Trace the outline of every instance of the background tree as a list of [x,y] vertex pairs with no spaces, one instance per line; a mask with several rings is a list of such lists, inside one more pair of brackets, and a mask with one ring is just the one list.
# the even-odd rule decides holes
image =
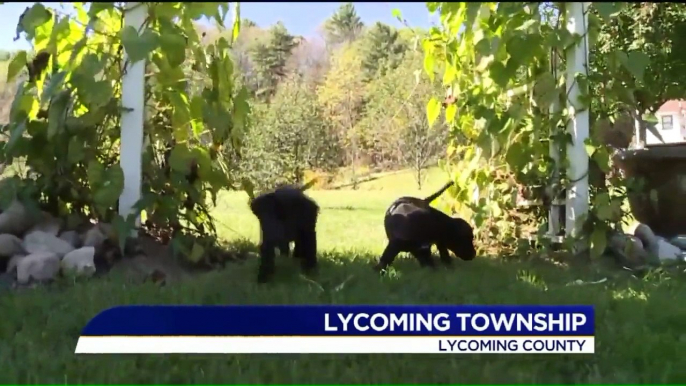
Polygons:
[[440,91],[440,83],[431,80],[419,69],[423,60],[421,52],[408,52],[402,63],[388,74],[371,82],[368,87],[367,102],[364,118],[359,122],[358,127],[373,161],[383,169],[398,169],[402,167],[412,168],[419,188],[422,186],[424,169],[439,157],[445,155],[447,136],[446,126],[441,122],[436,122],[433,127],[428,124],[425,105],[425,101]]
[[334,165],[331,161],[337,159],[338,143],[332,135],[318,103],[315,90],[306,83],[300,75],[288,76],[278,87],[277,91],[269,104],[262,103],[257,107],[254,124],[248,135],[249,139],[247,144],[243,166],[246,175],[260,188],[268,188],[283,183],[303,183],[304,171],[310,169],[319,169],[328,170]]
[[370,80],[378,76],[382,76],[394,69],[399,65],[407,48],[406,42],[401,39],[397,30],[381,22],[378,22],[365,33],[361,43],[362,51],[362,67],[366,80]]
[[333,47],[346,43],[350,43],[356,40],[360,35],[364,26],[354,7],[353,3],[348,3],[341,5],[333,15],[325,22],[324,27],[326,35],[326,42]]
[[286,66],[294,48],[299,44],[300,39],[288,33],[286,28],[280,21],[269,29],[267,38],[263,41],[257,42],[252,50],[252,54],[251,58],[254,65],[255,76],[257,83],[256,95],[263,100],[269,100],[274,94],[279,83],[287,74]]
[[606,16],[615,9],[611,6],[600,6],[595,11],[594,16],[607,18],[599,25],[596,45],[592,47],[590,59],[591,71],[590,84],[593,90],[593,110],[597,118],[598,135],[607,143],[617,147],[627,147],[634,134],[634,121],[631,117],[636,117],[636,112],[626,110],[614,124],[608,121],[607,116],[614,114],[620,105],[607,103],[608,90],[613,89],[619,91],[624,85],[602,75],[608,71],[621,72],[635,79],[628,84],[633,89],[630,94],[625,93],[620,106],[635,106],[640,115],[646,112],[653,113],[665,102],[672,99],[682,99],[686,97],[686,52],[683,48],[686,43],[686,3],[628,3],[613,19]]
[[360,153],[358,136],[354,128],[359,119],[363,103],[364,87],[361,75],[361,62],[358,48],[354,45],[347,45],[333,55],[331,68],[323,83],[318,89],[318,99],[324,110],[327,120],[335,130],[343,148],[346,149],[346,163],[352,167],[353,185],[357,185],[357,177],[356,170]]

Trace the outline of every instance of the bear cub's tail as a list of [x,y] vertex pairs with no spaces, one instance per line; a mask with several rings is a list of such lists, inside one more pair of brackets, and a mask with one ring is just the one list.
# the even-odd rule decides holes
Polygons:
[[455,182],[451,181],[446,184],[443,187],[433,194],[425,198],[424,201],[427,204],[429,204],[437,198],[449,188],[455,184],[453,183]]

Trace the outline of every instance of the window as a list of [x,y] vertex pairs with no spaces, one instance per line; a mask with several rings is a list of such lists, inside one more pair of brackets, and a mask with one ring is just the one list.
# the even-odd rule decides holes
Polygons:
[[671,115],[666,115],[661,118],[662,130],[664,131],[671,130],[673,127],[673,116]]

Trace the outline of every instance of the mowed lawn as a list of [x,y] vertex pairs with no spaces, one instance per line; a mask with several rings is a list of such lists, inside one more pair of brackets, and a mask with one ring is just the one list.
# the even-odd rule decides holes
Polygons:
[[[522,261],[512,258],[480,257],[470,262],[456,261],[455,269],[422,270],[414,260],[400,257],[390,275],[380,278],[370,268],[384,247],[383,214],[388,204],[399,194],[427,195],[444,183],[444,176],[434,172],[423,192],[417,192],[410,179],[395,175],[393,183],[362,186],[358,191],[309,191],[322,208],[319,226],[320,273],[310,281],[300,277],[297,265],[290,259],[279,259],[275,282],[259,286],[255,282],[257,259],[251,259],[242,264],[231,264],[221,271],[198,275],[181,283],[159,287],[153,284],[135,285],[117,274],[76,284],[66,283],[14,293],[7,291],[0,293],[0,337],[0,383],[139,384],[261,384],[512,383],[686,383],[686,288],[684,275],[653,274],[639,281],[620,272],[576,271],[557,265]],[[123,304],[553,304],[593,304],[596,308],[596,355],[269,355],[73,355],[73,351],[82,326],[102,309]],[[259,239],[257,223],[248,210],[246,193],[226,193],[216,213],[224,239]],[[603,284],[569,285],[579,279],[588,281],[609,277]]]

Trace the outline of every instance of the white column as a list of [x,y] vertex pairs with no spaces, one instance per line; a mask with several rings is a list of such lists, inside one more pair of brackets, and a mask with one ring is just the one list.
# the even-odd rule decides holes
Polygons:
[[[124,49],[124,62],[127,66],[122,79],[122,104],[125,109],[122,113],[121,122],[121,137],[120,162],[124,177],[124,188],[119,201],[119,214],[125,218],[133,211],[133,207],[140,198],[141,194],[142,157],[144,110],[144,74],[146,61],[142,60],[135,63],[127,63],[128,55]],[[147,15],[147,6],[142,3],[129,2],[124,17],[125,27],[132,26],[139,32]],[[136,221],[136,226],[140,226],[140,216]]]
[[588,167],[589,161],[584,142],[589,137],[589,114],[588,107],[584,107],[579,101],[580,91],[578,85],[575,81],[575,73],[587,74],[588,42],[586,36],[588,21],[586,13],[591,3],[585,2],[566,2],[567,27],[568,31],[582,36],[581,41],[566,52],[567,64],[567,94],[569,95],[568,106],[573,115],[573,119],[568,123],[567,129],[571,136],[573,142],[567,146],[567,152],[569,159],[569,166],[567,174],[570,181],[574,181],[567,190],[566,205],[566,236],[579,236],[582,224],[580,220],[588,213],[589,205]]
[[[561,209],[559,203],[558,194],[551,196],[551,202],[549,210],[548,223],[548,234],[551,241],[556,241],[560,228],[560,217]],[[555,162],[551,181],[548,183],[559,185],[560,177],[560,143],[551,137],[549,141],[549,154],[552,160]],[[559,79],[559,63],[557,50],[551,50],[551,72],[555,80]],[[551,105],[549,110],[551,115],[554,115],[560,111],[560,101],[558,97]],[[557,125],[551,126],[551,136],[556,133],[558,129]],[[559,186],[553,186],[553,193],[557,193]],[[549,186],[545,188],[551,188]]]

